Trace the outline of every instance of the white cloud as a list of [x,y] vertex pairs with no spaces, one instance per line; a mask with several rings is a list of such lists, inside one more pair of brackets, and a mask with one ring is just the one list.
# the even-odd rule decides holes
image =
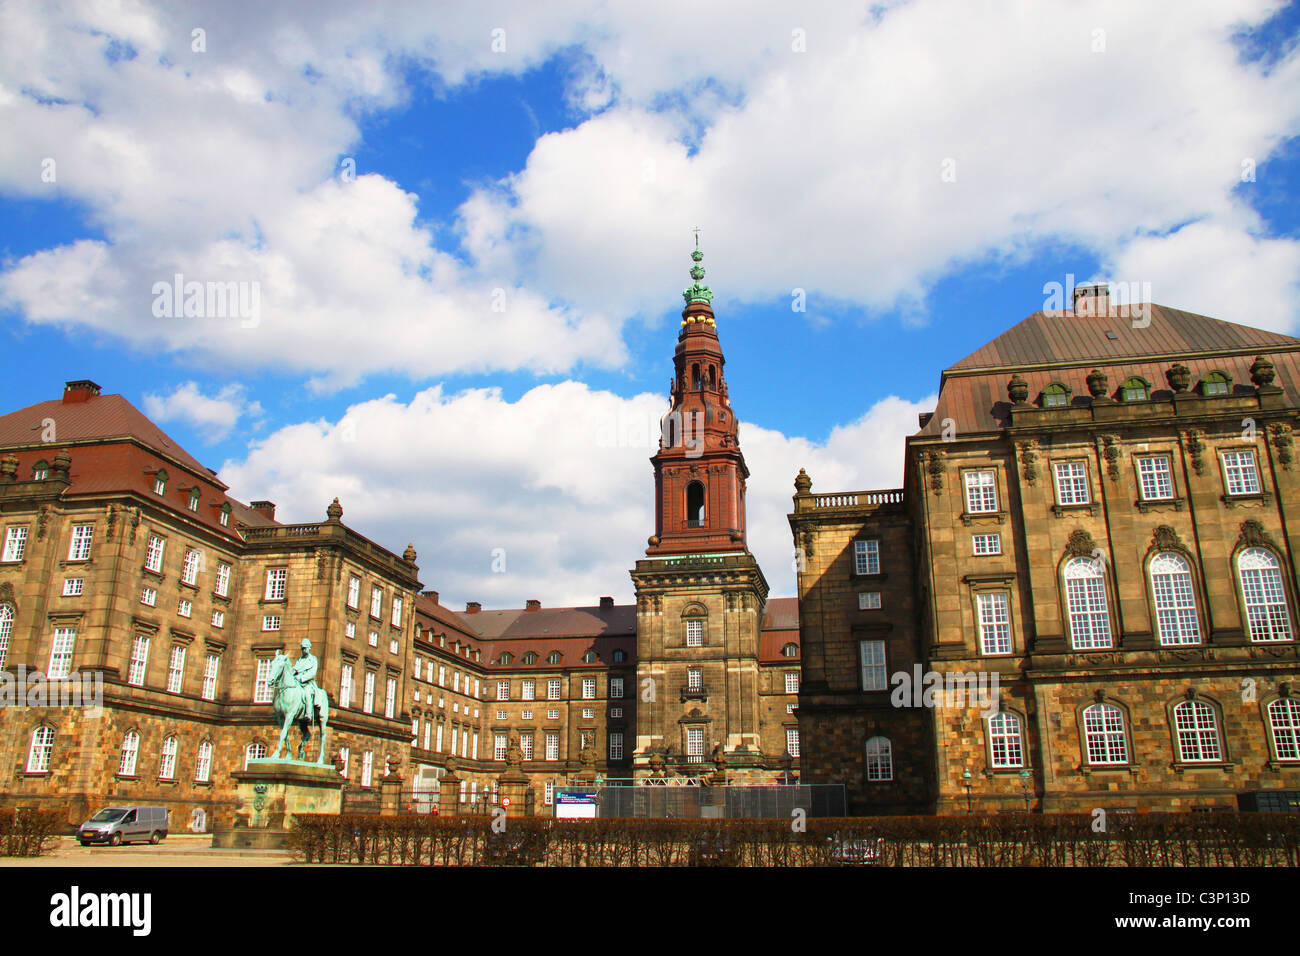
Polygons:
[[223,387],[213,396],[203,395],[197,383],[190,381],[176,387],[170,394],[162,395],[147,393],[143,398],[146,414],[158,422],[179,421],[197,428],[208,442],[214,442],[225,438],[240,420],[257,420],[264,414],[260,403],[246,400],[244,386],[234,383]]
[[[418,550],[422,581],[451,601],[480,600],[487,606],[517,606],[534,597],[549,605],[589,604],[605,593],[631,601],[630,571],[653,531],[653,473],[649,463],[665,408],[663,397],[647,394],[624,398],[571,381],[535,387],[511,403],[493,388],[446,394],[438,387],[421,391],[406,405],[389,396],[351,406],[341,419],[288,425],[254,444],[245,460],[225,462],[220,475],[238,496],[276,500],[280,521],[318,521],[332,497],[340,497],[346,524],[397,553],[411,540]],[[916,412],[933,409],[933,395],[917,404],[891,397],[876,404],[859,420],[836,429],[824,444],[742,424],[741,442],[751,473],[747,496],[749,541],[776,595],[793,593],[792,546],[787,520],[796,472],[805,466],[823,491],[900,485],[905,436],[916,430]],[[505,573],[493,573],[494,551],[504,549]]]

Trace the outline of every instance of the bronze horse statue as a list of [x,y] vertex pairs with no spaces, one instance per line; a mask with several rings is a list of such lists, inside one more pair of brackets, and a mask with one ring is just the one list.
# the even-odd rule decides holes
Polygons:
[[324,765],[327,748],[327,735],[329,706],[328,695],[323,688],[304,687],[299,682],[294,670],[292,657],[280,651],[273,660],[268,679],[268,686],[274,694],[274,714],[282,729],[272,759],[279,759],[285,747],[291,726],[296,724],[302,735],[297,750],[297,760],[306,760],[306,745],[311,736],[311,725],[316,724],[320,727],[321,743],[317,765]]

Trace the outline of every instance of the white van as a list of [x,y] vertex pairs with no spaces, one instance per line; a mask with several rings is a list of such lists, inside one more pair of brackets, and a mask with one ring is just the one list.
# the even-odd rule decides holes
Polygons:
[[134,841],[147,841],[155,845],[167,836],[169,824],[169,812],[166,808],[154,806],[111,807],[100,810],[79,827],[77,835],[82,846],[88,846],[92,843],[106,843],[115,846]]

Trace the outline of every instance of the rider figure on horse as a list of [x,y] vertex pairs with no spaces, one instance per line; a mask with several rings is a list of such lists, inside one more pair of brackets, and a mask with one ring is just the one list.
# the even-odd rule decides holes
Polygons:
[[315,722],[318,687],[315,680],[318,669],[318,660],[311,652],[311,640],[305,637],[300,644],[302,650],[301,655],[294,665],[294,674],[299,686],[303,692],[303,712],[301,717],[310,724]]

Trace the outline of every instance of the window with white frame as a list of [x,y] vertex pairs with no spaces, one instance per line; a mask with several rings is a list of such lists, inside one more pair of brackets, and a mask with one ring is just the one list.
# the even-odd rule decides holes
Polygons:
[[521,719],[527,721],[531,721],[533,718],[533,711],[530,709],[525,709],[521,711]]
[[520,747],[525,761],[533,761],[534,745],[533,735],[529,734],[520,734]]
[[229,527],[230,515],[229,505],[223,505],[219,513],[219,524],[223,527]]
[[425,751],[430,750],[432,722],[426,717],[424,721],[423,730],[423,742],[422,746]]
[[523,679],[521,682],[521,699],[525,701],[531,701],[535,699],[535,693],[536,683],[535,679]]
[[372,785],[374,761],[374,756],[373,751],[368,750],[363,752],[363,764],[360,784],[364,787],[369,787]]
[[597,679],[593,677],[587,677],[582,679],[582,699],[596,699]]
[[1271,701],[1267,708],[1268,720],[1273,742],[1274,755],[1278,761],[1300,761],[1300,702],[1289,696]]
[[383,594],[382,589],[377,586],[372,586],[370,613],[371,617],[378,619],[382,617],[382,612]]
[[400,627],[402,623],[403,609],[403,599],[395,595],[393,599],[391,621],[392,625]]
[[494,742],[493,759],[496,761],[504,761],[506,758],[508,743],[508,736],[504,733],[496,733],[494,736]]
[[687,647],[695,647],[702,646],[703,642],[704,622],[702,619],[689,619],[685,621],[685,642]]
[[864,747],[866,780],[870,782],[887,782],[893,780],[892,765],[892,745],[888,737],[876,736],[867,740]]
[[786,740],[786,750],[791,757],[800,757],[800,741],[798,728],[786,728],[785,732]]
[[171,647],[168,668],[167,691],[171,693],[180,693],[182,688],[185,662],[187,650],[184,645],[176,644]]
[[287,568],[276,568],[266,570],[265,600],[283,600],[286,594]]
[[686,729],[687,745],[687,763],[703,763],[704,755],[704,729],[697,727],[690,727]]
[[854,573],[858,575],[872,575],[880,573],[879,549],[879,542],[876,538],[867,540],[855,540],[854,545]]
[[989,741],[991,764],[994,769],[1009,769],[1023,767],[1024,761],[1020,718],[1014,714],[1003,711],[988,718],[986,724]]
[[608,752],[610,760],[619,760],[623,759],[624,749],[624,737],[622,732],[610,732],[608,740]]
[[1124,717],[1119,707],[1103,703],[1097,703],[1086,708],[1083,713],[1085,747],[1089,764],[1103,765],[1128,764],[1128,756]]
[[611,677],[609,681],[609,692],[608,696],[612,699],[621,699],[624,695],[624,678],[620,677]]
[[192,615],[192,603],[189,599],[178,599],[178,604],[177,615],[183,618],[190,618]]
[[497,685],[497,695],[496,699],[499,701],[508,701],[510,698],[510,684],[509,680],[498,680]]
[[888,684],[886,669],[885,641],[864,640],[859,642],[862,690],[867,691],[887,690]]
[[11,526],[6,531],[3,555],[3,562],[14,562],[23,561],[28,533],[28,527]]
[[372,670],[367,669],[364,681],[363,692],[363,711],[368,714],[373,713],[374,707],[375,688],[376,680],[376,672]]
[[276,613],[271,615],[264,615],[262,631],[277,631],[281,629],[281,616]]
[[34,730],[31,740],[26,768],[26,773],[49,773],[54,739],[54,731],[51,727],[43,725]]
[[444,723],[439,719],[435,729],[435,746],[436,752],[441,753],[443,749]]
[[859,610],[874,610],[881,609],[882,605],[880,592],[860,592],[858,596],[859,602]]
[[1159,640],[1162,646],[1196,644],[1200,642],[1199,627],[1190,565],[1185,558],[1175,552],[1163,552],[1152,556],[1149,569],[1156,611]]
[[244,769],[247,770],[251,761],[265,759],[267,755],[267,748],[265,744],[260,742],[254,742],[247,745],[245,749],[245,762]]
[[507,719],[507,711],[501,707],[496,710],[496,718],[499,722]]
[[346,663],[341,666],[340,677],[339,706],[345,709],[351,708],[354,683],[354,669],[352,664]]
[[545,759],[549,761],[555,761],[559,759],[560,741],[560,736],[558,732],[547,732],[545,735]]
[[390,639],[389,649],[391,654],[396,654],[399,652],[400,644],[398,638],[395,637]]
[[1142,500],[1168,500],[1174,497],[1170,463],[1170,459],[1165,456],[1149,456],[1136,458],[1140,492]]
[[49,664],[46,671],[47,679],[63,679],[68,677],[70,673],[75,642],[75,629],[68,627],[60,627],[55,629],[54,639],[52,643]]
[[91,546],[93,538],[93,524],[79,524],[73,525],[68,557],[68,561],[82,561],[89,560],[91,553]]
[[584,707],[582,710],[582,718],[585,720],[592,720],[595,716],[595,708],[591,707]]
[[167,478],[166,472],[161,469],[155,473],[155,478],[153,488],[155,494],[160,495],[165,494]]
[[610,713],[609,715],[611,719],[621,719],[624,715],[624,709],[618,706],[610,707]]
[[552,720],[559,720],[559,712],[558,708],[551,708],[547,710],[547,719]]
[[1174,706],[1173,714],[1180,761],[1186,762],[1219,762],[1222,758],[1216,712],[1212,706],[1200,700],[1186,700]]
[[258,658],[256,665],[255,681],[253,703],[269,703],[273,700],[269,684],[270,669],[273,662],[271,658]]
[[218,654],[211,653],[205,658],[203,685],[201,695],[204,700],[211,701],[215,700],[220,659]]
[[1064,570],[1068,615],[1070,626],[1073,649],[1089,649],[1110,648],[1112,644],[1103,566],[1101,561],[1095,558],[1077,557],[1068,562]]
[[1088,504],[1090,500],[1087,466],[1083,461],[1054,462],[1054,473],[1058,505],[1079,505]]
[[217,596],[226,597],[229,595],[229,589],[231,573],[231,565],[223,562],[219,562],[217,576],[214,591]]
[[698,667],[688,668],[688,680],[687,685],[689,690],[697,691],[702,689],[702,670]]
[[370,647],[378,647],[378,632],[372,630],[368,632],[368,638],[367,642]]
[[359,593],[361,582],[361,578],[355,575],[350,575],[347,596],[347,607],[356,610],[359,606]]
[[437,682],[440,687],[446,687],[446,666],[439,666],[438,671],[438,677]]
[[8,603],[0,605],[0,670],[3,670],[7,656],[7,652],[10,642],[15,614],[14,607]]
[[64,582],[62,596],[79,596],[83,593],[84,579],[80,578],[67,578]]
[[1225,451],[1222,455],[1227,495],[1236,495],[1259,494],[1261,489],[1254,453],[1249,450]]
[[453,671],[453,683],[452,687],[453,691],[459,693],[460,691],[460,685],[461,673],[458,671]]
[[130,777],[135,776],[140,738],[138,732],[130,731],[124,736],[120,754],[118,775]]
[[200,744],[197,752],[195,774],[195,783],[208,783],[210,778],[213,746],[210,741],[204,740]]
[[211,622],[211,626],[219,629],[224,627],[224,611],[220,610],[214,610],[212,613]]
[[998,511],[996,480],[996,472],[992,470],[980,470],[978,471],[966,471],[963,475],[966,499],[966,513],[994,513]]
[[1239,577],[1246,608],[1246,616],[1251,640],[1257,642],[1285,641],[1292,639],[1291,624],[1279,559],[1272,551],[1262,548],[1248,548],[1239,553],[1237,561]]
[[386,691],[384,716],[391,720],[395,715],[396,691],[397,680],[391,676],[386,679]]
[[544,783],[544,805],[549,806],[554,805],[555,785],[554,781],[548,781]]
[[548,679],[547,700],[561,700],[561,679]]
[[196,585],[198,574],[203,564],[202,553],[194,549],[187,549],[184,558],[182,572],[182,581],[187,584]]
[[1011,653],[1012,647],[1009,616],[1009,593],[1003,591],[980,592],[976,596],[979,620],[980,648],[982,655],[1003,655]]
[[799,689],[799,672],[795,671],[787,671],[784,675],[785,693],[798,693]]
[[148,542],[146,553],[145,568],[151,572],[160,573],[162,569],[166,543],[164,539],[156,535],[150,535]]
[[1000,534],[994,533],[992,534],[977,534],[972,536],[973,552],[976,556],[1001,555]]
[[176,736],[169,736],[163,740],[160,756],[159,779],[166,780],[174,780],[175,774],[178,743]]
[[157,590],[146,586],[142,588],[140,602],[142,604],[152,607],[156,606],[157,598]]

